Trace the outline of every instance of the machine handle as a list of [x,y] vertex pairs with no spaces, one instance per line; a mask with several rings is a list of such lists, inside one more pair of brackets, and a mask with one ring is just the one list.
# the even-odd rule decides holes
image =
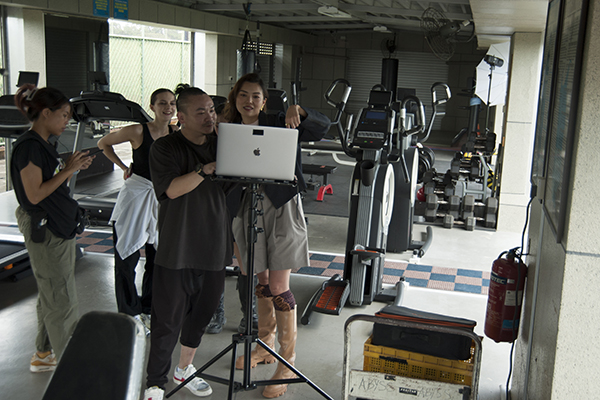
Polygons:
[[[418,97],[411,95],[406,95],[401,104],[400,113],[400,128],[402,131],[402,135],[406,137],[417,134],[422,133],[425,127],[425,113],[423,104]],[[406,106],[410,101],[417,103],[417,119],[416,124],[413,128],[408,130],[404,130],[404,121],[406,117]]]
[[[333,81],[327,90],[324,96],[328,104],[342,111],[344,110],[346,104],[350,94],[352,88],[350,84],[346,79],[341,78]],[[336,103],[331,97],[332,94],[338,84],[344,84],[345,88],[342,97],[340,101]]]
[[[426,141],[430,135],[434,121],[436,117],[439,113],[437,111],[437,106],[446,103],[451,97],[451,92],[449,86],[446,84],[441,82],[437,82],[432,85],[431,89],[432,99],[432,114],[431,118],[427,127],[425,136],[421,139],[417,141],[422,143]],[[437,99],[437,93],[436,88],[443,87],[446,95],[444,98]]]
[[[351,151],[348,145],[348,139],[353,119],[353,115],[349,113],[346,130],[341,123],[341,117],[344,112],[352,87],[348,81],[342,78],[340,78],[333,81],[325,93],[324,97],[328,104],[337,109],[335,117],[331,124],[336,125],[336,126],[341,144],[345,154],[352,158],[356,158],[356,152]],[[339,102],[335,102],[331,97],[333,92],[339,84],[345,85],[342,97]]]
[[[445,103],[452,97],[450,88],[449,87],[446,83],[441,82],[437,82],[432,85],[431,89],[432,97],[432,104],[434,107]],[[438,100],[437,99],[437,95],[436,88],[439,87],[443,87],[445,91],[446,96],[445,97]]]

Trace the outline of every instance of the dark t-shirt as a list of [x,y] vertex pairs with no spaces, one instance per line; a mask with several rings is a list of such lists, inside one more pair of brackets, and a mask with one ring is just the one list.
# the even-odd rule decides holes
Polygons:
[[36,205],[32,204],[27,198],[19,172],[31,162],[42,170],[42,178],[44,182],[49,180],[64,167],[64,163],[53,146],[44,140],[35,132],[30,130],[19,137],[15,143],[11,159],[11,177],[15,193],[20,206],[30,215],[45,210],[48,220],[47,227],[54,235],[68,240],[75,236],[78,225],[78,203],[71,198],[69,188],[66,180],[51,194]]
[[212,271],[220,270],[231,264],[233,249],[230,217],[226,205],[226,193],[232,185],[206,179],[192,191],[175,199],[169,199],[165,192],[174,179],[193,171],[199,162],[206,164],[216,160],[216,136],[210,136],[204,145],[196,145],[189,141],[179,131],[154,141],[150,151],[150,170],[155,192],[159,201],[159,215],[158,219],[159,241],[155,263],[163,267],[173,269],[198,269]]

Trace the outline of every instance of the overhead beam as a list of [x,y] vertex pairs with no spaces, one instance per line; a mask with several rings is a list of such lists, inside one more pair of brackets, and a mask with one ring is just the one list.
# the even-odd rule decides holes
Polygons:
[[[430,1],[428,2],[427,1],[424,3],[428,3],[431,7],[433,4],[442,4],[440,3],[447,4],[465,5],[469,5],[470,4],[470,0],[444,0],[442,1],[438,1],[432,2]],[[493,0],[496,1],[498,0]]]
[[330,30],[347,29],[360,29],[367,28],[371,29],[375,25],[384,25],[389,28],[392,27],[402,29],[411,29],[415,30],[420,29],[420,21],[406,20],[402,20],[390,18],[371,18],[364,23],[350,24],[289,24],[287,28],[294,29],[310,30],[313,29],[326,29]]
[[[423,12],[419,10],[409,10],[397,8],[391,8],[371,6],[346,4],[339,9],[350,12],[359,12],[377,14],[393,15],[407,17],[414,17],[419,18],[422,16]],[[473,15],[460,13],[445,13],[446,17],[451,20],[471,20]]]
[[[320,16],[309,15],[305,16],[274,16],[254,17],[255,20],[262,22],[292,22],[290,23],[299,22],[332,22],[333,18],[326,16]],[[352,17],[353,18],[344,18],[343,21],[358,21],[361,19]]]
[[288,29],[299,30],[324,30],[337,31],[341,29],[347,30],[362,29],[372,29],[373,25],[371,24],[321,24],[317,25],[305,24],[293,24],[288,25]]
[[[294,10],[303,11],[312,11],[316,12],[318,5],[316,4],[307,4],[303,3],[299,4],[291,3],[271,4],[258,4],[252,3],[251,7],[251,11],[259,11],[263,12],[268,11],[282,11],[293,12]],[[242,8],[242,4],[200,4],[196,3],[192,8],[200,11],[225,12],[238,11]]]

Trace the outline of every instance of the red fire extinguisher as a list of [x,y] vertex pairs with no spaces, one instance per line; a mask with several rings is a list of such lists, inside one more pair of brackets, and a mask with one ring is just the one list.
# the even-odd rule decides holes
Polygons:
[[[512,342],[517,338],[520,314],[527,269],[526,265],[521,261],[516,248],[506,252],[504,252],[493,262],[489,290],[487,307],[484,330],[485,335],[497,342]],[[506,258],[502,257],[506,254]]]

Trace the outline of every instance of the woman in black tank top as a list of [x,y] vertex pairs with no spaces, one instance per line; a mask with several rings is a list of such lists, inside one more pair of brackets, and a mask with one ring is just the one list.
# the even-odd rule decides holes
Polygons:
[[[112,215],[115,264],[115,288],[118,311],[133,316],[145,325],[147,336],[150,332],[150,326],[152,275],[157,237],[151,232],[156,232],[156,216],[158,204],[152,188],[149,164],[150,147],[155,140],[168,134],[172,131],[171,121],[176,112],[176,101],[174,93],[168,89],[158,89],[152,94],[150,108],[155,113],[155,120],[146,124],[137,124],[128,126],[107,135],[98,141],[98,146],[109,160],[122,169],[125,182],[120,192]],[[141,298],[138,294],[135,284],[135,270],[140,257],[140,249],[136,243],[145,243],[146,259]],[[114,146],[126,142],[131,143],[133,163],[128,167],[115,152]],[[134,220],[135,224],[124,222]]]
[[[100,139],[97,144],[99,148],[103,150],[104,155],[124,172],[124,179],[127,179],[132,173],[132,166],[126,166],[115,152],[113,146],[127,142],[131,143],[133,154],[133,164],[137,163],[136,156],[139,150],[139,155],[140,165],[133,167],[142,171],[149,171],[148,162],[148,155],[150,147],[153,141],[171,132],[171,127],[170,123],[176,112],[175,94],[168,89],[158,89],[152,94],[150,108],[154,112],[155,116],[154,121],[144,124],[137,124],[128,126],[107,135]],[[148,138],[152,140],[147,142]],[[148,175],[147,179],[151,179]]]

